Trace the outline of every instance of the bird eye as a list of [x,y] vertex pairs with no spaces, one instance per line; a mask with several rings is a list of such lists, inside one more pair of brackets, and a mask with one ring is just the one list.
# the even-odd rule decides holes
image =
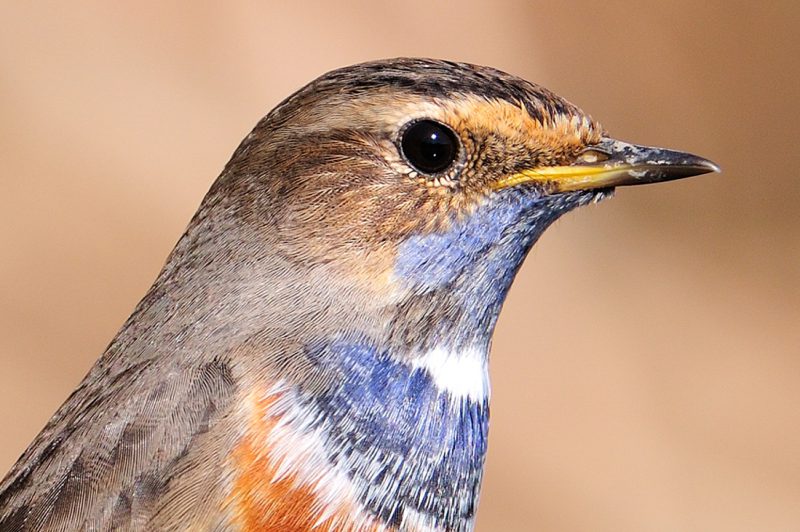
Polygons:
[[401,150],[404,157],[413,168],[422,173],[431,174],[442,172],[451,166],[459,155],[459,141],[452,129],[438,122],[430,120],[420,120],[408,125],[402,135],[401,143]]

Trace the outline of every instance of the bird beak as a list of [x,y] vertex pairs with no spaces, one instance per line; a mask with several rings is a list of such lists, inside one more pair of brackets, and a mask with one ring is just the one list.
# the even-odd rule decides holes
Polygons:
[[603,138],[599,143],[588,147],[581,153],[573,164],[566,166],[545,166],[523,170],[496,183],[495,190],[526,183],[539,183],[550,193],[554,193],[663,182],[707,173],[720,171],[719,166],[708,160],[692,154],[655,147],[638,146],[609,138]]

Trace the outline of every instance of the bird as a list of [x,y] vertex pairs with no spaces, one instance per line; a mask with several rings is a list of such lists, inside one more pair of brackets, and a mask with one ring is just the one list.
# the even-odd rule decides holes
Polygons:
[[615,187],[662,182],[720,170],[711,160],[684,152],[633,144],[612,138],[599,123],[571,103],[543,87],[489,67],[435,59],[395,58],[348,66],[322,75],[281,102],[245,137],[208,192],[152,286],[88,373],[0,483],[0,530],[465,531],[473,530],[488,442],[490,388],[488,366],[491,339],[503,302],[527,253],[547,227],[568,211],[612,197]]

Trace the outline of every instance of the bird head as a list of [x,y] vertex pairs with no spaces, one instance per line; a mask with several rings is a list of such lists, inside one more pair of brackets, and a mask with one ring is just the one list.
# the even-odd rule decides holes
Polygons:
[[528,250],[548,225],[570,209],[608,197],[615,187],[662,181],[718,170],[712,162],[686,153],[634,145],[610,138],[600,125],[574,105],[542,87],[491,68],[436,60],[395,59],[355,65],[328,73],[293,94],[262,119],[242,143],[205,200],[194,226],[206,222],[201,233],[222,243],[206,262],[221,261],[231,269],[230,255],[245,245],[249,260],[235,262],[249,271],[249,281],[261,287],[248,291],[272,302],[253,307],[279,309],[285,323],[321,328],[320,335],[334,334],[345,325],[387,344],[422,346],[442,342],[452,345],[487,344],[507,290]]

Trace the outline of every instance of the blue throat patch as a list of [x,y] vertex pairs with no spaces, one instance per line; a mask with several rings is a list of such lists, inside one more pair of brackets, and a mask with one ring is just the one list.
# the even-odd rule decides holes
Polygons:
[[456,323],[443,323],[442,328],[431,332],[439,337],[442,345],[458,346],[469,345],[488,345],[501,308],[513,280],[527,253],[548,226],[563,214],[592,200],[594,194],[585,192],[544,196],[531,189],[515,188],[500,191],[489,197],[470,214],[461,219],[455,219],[445,232],[413,235],[399,246],[393,278],[421,296],[427,296],[430,306],[435,308],[438,298],[443,299],[442,305],[457,306],[461,311]]
[[339,341],[306,349],[309,358],[333,378],[335,383],[323,393],[305,396],[303,402],[317,412],[319,421],[329,439],[329,459],[349,475],[365,507],[389,524],[400,525],[405,509],[412,509],[428,516],[448,529],[458,529],[473,518],[486,451],[488,431],[488,398],[478,401],[456,398],[438,388],[426,370],[413,367],[368,344]]

